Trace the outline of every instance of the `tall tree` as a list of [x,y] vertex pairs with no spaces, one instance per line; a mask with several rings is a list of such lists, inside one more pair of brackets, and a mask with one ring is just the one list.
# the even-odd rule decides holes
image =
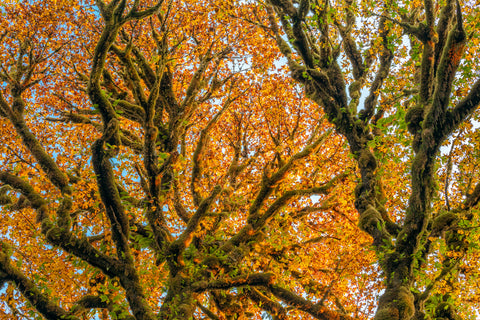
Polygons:
[[[324,110],[329,120],[346,140],[357,165],[359,177],[355,191],[355,206],[359,214],[359,226],[372,237],[379,265],[385,280],[385,289],[378,302],[375,319],[460,319],[459,311],[474,318],[479,307],[468,305],[479,297],[468,284],[476,281],[476,273],[470,266],[477,266],[475,248],[478,243],[478,203],[480,195],[476,156],[478,148],[477,133],[480,97],[479,67],[475,58],[479,53],[479,1],[360,1],[272,0],[264,4],[270,22],[264,26],[275,36],[278,47],[286,59],[293,79],[302,84],[307,96]],[[391,185],[392,178],[403,183]]]
[[253,22],[267,17],[252,4],[217,1],[108,1],[40,0],[3,3],[0,9],[0,132],[2,139],[0,155],[0,310],[2,318],[45,319],[206,319],[274,318],[279,319],[332,319],[365,318],[373,312],[375,295],[381,290],[368,237],[356,228],[352,194],[356,171],[340,136],[334,132],[317,105],[307,101],[286,72],[273,39]]

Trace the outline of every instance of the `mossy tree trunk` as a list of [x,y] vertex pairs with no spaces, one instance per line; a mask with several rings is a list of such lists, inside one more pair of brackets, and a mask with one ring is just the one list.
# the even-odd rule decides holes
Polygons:
[[[444,215],[432,212],[431,204],[437,193],[435,182],[435,168],[441,145],[478,106],[480,101],[480,79],[475,83],[466,97],[455,105],[451,106],[450,98],[457,69],[465,48],[466,36],[463,26],[461,4],[452,0],[447,1],[437,16],[431,0],[423,1],[423,21],[418,21],[414,13],[402,15],[402,21],[395,20],[390,14],[395,10],[386,4],[378,9],[376,22],[379,41],[382,46],[375,53],[361,50],[351,34],[358,21],[353,8],[359,7],[357,1],[349,0],[334,4],[303,0],[299,2],[270,0],[267,10],[271,29],[276,37],[278,47],[286,58],[293,78],[304,85],[306,95],[323,109],[338,131],[345,137],[356,160],[361,178],[357,185],[355,206],[359,214],[359,227],[372,236],[379,263],[383,270],[386,288],[379,300],[375,320],[394,319],[398,320],[421,319],[425,317],[425,302],[429,300],[433,285],[422,291],[416,287],[417,275],[423,272],[422,265],[430,253],[431,237],[438,237],[448,228],[454,228],[460,217],[471,217],[468,212],[478,201],[478,188],[467,198],[461,207]],[[379,189],[378,163],[374,154],[373,139],[380,133],[376,125],[385,112],[384,107],[378,97],[391,70],[395,54],[394,35],[389,30],[395,25],[423,48],[414,90],[406,94],[418,102],[408,110],[404,119],[413,138],[412,146],[413,160],[410,171],[411,191],[403,223],[394,223],[383,206],[384,200]],[[452,306],[442,302],[436,308],[439,313],[441,308],[445,308],[445,318],[452,319],[455,313]],[[351,74],[339,65],[341,53],[348,61]],[[442,272],[443,277],[454,269],[452,263],[445,261]],[[367,97],[361,106],[359,96],[368,91]],[[460,238],[456,237],[456,250],[463,250],[466,246],[457,246]],[[401,88],[386,88],[390,90],[398,90],[398,96],[402,96]],[[348,87],[344,79],[350,77]],[[332,34],[340,35],[335,39]]]
[[[344,309],[326,307],[335,296],[328,291],[316,290],[311,296],[323,296],[322,303],[310,301],[299,290],[307,290],[303,277],[307,276],[307,270],[295,278],[277,271],[296,266],[272,267],[281,256],[319,242],[323,237],[295,236],[278,251],[259,252],[260,244],[271,247],[264,234],[284,232],[291,227],[276,220],[294,203],[318,195],[326,198],[336,185],[343,183],[347,172],[313,174],[311,181],[289,181],[306,162],[319,161],[314,157],[326,142],[332,131],[321,126],[323,119],[306,123],[307,129],[298,129],[301,115],[309,111],[299,109],[295,127],[288,135],[293,147],[284,152],[278,139],[272,136],[277,151],[272,159],[270,151],[248,150],[255,137],[248,137],[250,122],[236,119],[219,124],[236,132],[231,141],[223,136],[228,133],[215,127],[236,99],[244,98],[252,87],[259,85],[246,75],[237,87],[237,55],[251,55],[251,47],[242,41],[252,41],[231,19],[237,30],[228,30],[228,36],[219,38],[210,31],[226,22],[209,21],[213,27],[207,30],[189,25],[174,7],[191,10],[191,3],[154,1],[148,7],[142,1],[96,0],[97,11],[92,11],[94,26],[78,25],[76,37],[84,27],[100,37],[92,42],[92,50],[85,49],[89,64],[59,67],[60,73],[71,72],[66,83],[78,85],[78,93],[85,101],[71,102],[60,86],[53,96],[68,105],[68,111],[60,107],[49,121],[93,129],[94,143],[79,141],[90,168],[69,168],[47,152],[38,139],[43,132],[31,132],[25,111],[31,88],[39,83],[44,75],[66,58],[60,53],[66,43],[51,51],[36,48],[35,35],[6,44],[12,63],[1,61],[0,120],[11,124],[20,144],[31,156],[32,162],[23,161],[40,172],[40,180],[33,175],[21,176],[9,168],[0,172],[0,205],[10,205],[18,196],[16,211],[30,206],[36,213],[41,232],[38,236],[73,261],[69,270],[80,278],[93,276],[83,283],[75,282],[75,293],[81,298],[65,302],[25,275],[8,245],[0,240],[0,285],[13,285],[32,305],[23,305],[29,312],[35,310],[47,319],[81,319],[99,311],[121,319],[194,319],[195,312],[201,312],[213,319],[237,319],[267,312],[279,319],[287,319],[290,311],[306,313],[317,319],[350,319]],[[362,159],[364,181],[357,207],[367,210],[376,205],[367,192],[374,184],[375,159],[365,148],[367,142],[359,126],[351,137],[356,142],[352,150]],[[230,15],[220,11],[216,4],[206,9],[200,1],[198,11],[209,17],[224,18]],[[177,64],[177,52],[186,42],[191,47],[183,52],[190,64]],[[218,163],[228,165],[216,183],[202,172],[218,173]],[[166,295],[154,293],[156,301],[152,302],[149,286],[157,288],[161,282]],[[27,4],[36,9],[27,15],[33,20],[40,11],[33,0]],[[265,75],[269,69],[261,65],[254,75]],[[80,184],[89,188],[88,194],[74,191]],[[16,34],[1,33],[0,44],[6,38],[16,38]],[[43,5],[66,4],[62,1],[38,1]],[[208,146],[216,129],[215,145],[210,151]],[[270,263],[254,264],[259,256]],[[259,115],[269,108],[255,106]],[[77,157],[76,151],[65,150],[67,155]],[[45,69],[37,67],[40,60],[48,65]],[[53,185],[38,187],[39,180]],[[39,35],[42,41],[55,35]],[[39,80],[31,80],[40,68]],[[294,281],[278,279],[285,276]]]

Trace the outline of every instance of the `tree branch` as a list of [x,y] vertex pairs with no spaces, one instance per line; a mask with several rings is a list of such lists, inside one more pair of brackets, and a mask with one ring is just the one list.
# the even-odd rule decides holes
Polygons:
[[214,280],[209,282],[207,281],[203,281],[195,282],[192,286],[192,290],[195,292],[203,292],[209,290],[222,289],[224,290],[236,287],[247,286],[267,286],[273,281],[274,275],[270,273],[256,273],[242,276],[222,279]]
[[449,133],[453,132],[467,117],[469,115],[479,106],[480,102],[480,78],[474,84],[471,89],[467,96],[459,102],[451,112],[447,114],[447,121]]
[[203,200],[198,189],[197,185],[199,181],[203,167],[202,166],[202,154],[207,145],[209,136],[209,132],[212,128],[218,121],[231,104],[232,100],[228,98],[224,104],[221,110],[215,114],[215,115],[207,124],[201,131],[199,140],[198,141],[193,155],[192,174],[191,178],[190,187],[195,205],[198,207],[202,200]]
[[192,241],[193,235],[202,219],[205,216],[213,202],[215,201],[217,196],[222,190],[221,186],[217,186],[213,188],[213,189],[209,197],[208,197],[201,202],[197,210],[189,220],[187,226],[185,230],[178,238],[178,239],[172,242],[168,250],[173,257],[175,262],[171,263],[185,264],[180,259],[184,249],[189,246],[190,242]]
[[247,295],[250,299],[256,303],[259,307],[269,312],[273,316],[275,320],[284,320],[288,319],[287,317],[287,313],[284,307],[279,303],[273,300],[268,297],[263,293],[256,288],[251,288],[246,289]]
[[352,318],[344,314],[330,310],[326,307],[322,305],[316,304],[299,296],[288,290],[276,285],[271,285],[267,287],[272,293],[273,295],[282,300],[289,305],[305,312],[311,315],[317,319],[324,320],[338,319],[339,320],[352,320]]
[[[28,278],[18,269],[11,265],[10,260],[10,254],[7,249],[8,249],[7,245],[0,241],[0,279],[5,280],[12,281],[25,298],[47,319],[52,320],[67,319],[68,312],[60,307],[60,306],[52,302],[52,298],[44,294],[36,287],[35,283]],[[71,316],[71,320],[78,320],[78,318]]]
[[[110,140],[104,131],[104,137],[96,141],[92,146],[92,162],[96,176],[99,192],[111,225],[113,238],[116,244],[118,252],[117,253],[120,259],[131,260],[130,251],[128,246],[129,230],[129,223],[121,201],[121,199],[115,181],[115,177],[112,166],[110,162],[109,156],[103,147],[104,142]],[[117,120],[113,119],[110,123],[111,131],[116,131],[115,126],[118,126]]]

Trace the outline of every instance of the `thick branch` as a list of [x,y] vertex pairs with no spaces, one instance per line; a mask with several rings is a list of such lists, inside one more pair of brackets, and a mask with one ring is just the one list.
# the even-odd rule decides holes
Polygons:
[[197,282],[192,285],[192,290],[195,292],[203,292],[207,290],[222,289],[228,289],[236,287],[245,286],[267,286],[273,281],[274,275],[269,273],[259,273],[257,274],[250,274],[243,276],[235,277],[231,278],[214,280],[209,282],[205,281],[201,281]]
[[[97,180],[98,189],[108,217],[111,224],[113,238],[117,246],[118,254],[123,260],[128,257],[130,251],[128,246],[129,230],[129,224],[128,219],[124,210],[118,190],[116,186],[113,170],[110,159],[103,146],[105,140],[101,139],[95,142],[92,147],[92,161]],[[117,121],[114,118],[111,122],[111,126],[114,126]]]
[[[101,0],[97,2],[106,24],[99,39],[95,48],[90,76],[87,91],[93,106],[100,111],[105,129],[112,119],[116,119],[116,113],[105,92],[101,88],[100,80],[104,70],[106,57],[110,48],[116,39],[118,31],[122,25],[113,19],[111,13],[115,1],[111,2],[108,7],[104,7],[105,4]],[[118,135],[113,135],[107,142],[112,145],[117,145],[120,143]]]
[[96,295],[85,295],[74,304],[69,311],[69,315],[74,315],[78,314],[84,310],[87,309],[91,309],[100,308],[98,309],[106,308],[108,307],[108,303],[104,301],[103,301],[101,297]]
[[314,303],[299,296],[288,290],[276,285],[271,285],[267,287],[276,297],[282,300],[289,305],[305,312],[311,315],[317,319],[326,320],[336,319],[341,320],[351,320],[352,318],[344,314],[330,310],[326,307],[322,305]]
[[249,288],[246,292],[250,299],[255,302],[258,306],[267,311],[277,320],[287,320],[287,314],[285,308],[279,303],[273,300],[268,297],[263,293],[255,288]]
[[472,88],[466,97],[459,102],[455,107],[447,116],[447,121],[449,133],[453,132],[467,117],[470,114],[479,106],[480,102],[480,78],[474,84]]
[[[184,249],[188,247],[193,238],[193,234],[196,230],[199,224],[207,213],[210,207],[215,200],[222,189],[220,186],[216,186],[212,191],[209,197],[202,201],[199,206],[197,210],[189,220],[186,228],[184,232],[180,235],[178,239],[173,242],[170,246],[169,251],[173,256],[174,260],[179,259]],[[178,263],[183,264],[183,261],[177,261]]]
[[[12,112],[10,119],[15,128],[17,133],[21,137],[24,144],[38,162],[43,171],[44,171],[51,182],[64,193],[71,194],[71,189],[69,185],[69,180],[66,174],[61,171],[51,156],[47,154],[42,146],[33,133],[29,129],[23,118],[23,116]],[[19,95],[16,99],[22,99]]]
[[47,214],[48,212],[47,203],[41,195],[35,191],[33,187],[26,181],[8,172],[4,171],[0,171],[0,179],[4,184],[8,185],[17,190],[21,192],[23,196],[27,198],[33,208],[37,210],[37,221],[42,221],[43,219],[48,217]]
[[66,251],[84,260],[94,266],[99,268],[108,275],[114,276],[121,268],[117,261],[105,255],[96,249],[89,243],[87,239],[79,239],[69,232],[64,228],[55,227],[48,219],[48,208],[45,200],[24,180],[6,172],[0,172],[0,179],[3,183],[7,184],[20,191],[29,201],[33,208],[37,210],[40,222],[42,220],[42,231],[46,236],[47,240],[52,244],[60,247]]
[[[432,126],[438,126],[440,121],[442,121],[449,103],[452,89],[452,85],[455,78],[457,69],[461,61],[466,43],[466,35],[462,26],[461,14],[457,14],[457,27],[450,32],[438,67],[436,76],[437,81],[433,98],[433,104],[432,111],[426,114],[424,126],[426,128]],[[442,140],[448,132],[444,129],[445,133],[443,137],[439,135]]]
[[[60,306],[54,303],[52,298],[43,293],[36,287],[35,283],[28,278],[18,269],[11,265],[9,255],[6,249],[6,244],[0,241],[0,278],[3,274],[8,281],[12,281],[25,298],[47,319],[52,320],[67,319],[68,312],[60,307]],[[68,319],[79,319],[72,316]]]
[[434,54],[435,64],[434,69],[436,73],[436,71],[443,51],[448,37],[448,32],[454,16],[453,14],[454,4],[455,0],[448,0],[444,7],[442,9],[440,15],[439,20],[436,31],[438,35],[438,41],[435,46],[435,56]]

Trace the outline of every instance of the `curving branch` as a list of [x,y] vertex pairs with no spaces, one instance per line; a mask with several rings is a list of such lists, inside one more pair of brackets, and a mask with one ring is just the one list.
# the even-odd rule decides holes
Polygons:
[[448,132],[449,133],[453,132],[473,111],[477,109],[480,103],[480,78],[474,84],[471,89],[467,96],[458,103],[454,108],[454,109],[447,113],[447,117],[446,124]]
[[223,189],[219,186],[214,187],[209,196],[200,203],[196,211],[188,221],[187,226],[185,230],[178,238],[178,239],[171,243],[168,249],[173,258],[168,261],[174,265],[178,264],[182,265],[185,263],[180,259],[184,249],[189,246],[193,238],[193,234],[196,230],[203,218],[207,213],[209,209],[212,204],[216,199],[218,195]]
[[276,200],[270,205],[263,215],[259,216],[250,216],[248,221],[252,226],[254,230],[258,230],[265,226],[268,221],[283,207],[292,199],[299,196],[320,195],[320,194],[324,195],[328,194],[338,181],[344,179],[348,175],[347,171],[336,176],[329,181],[320,186],[307,189],[291,190],[285,192]]
[[[97,5],[99,8],[105,23],[102,33],[99,40],[96,45],[92,60],[92,65],[88,83],[87,92],[94,107],[98,108],[102,117],[105,130],[112,119],[117,119],[115,110],[106,93],[102,90],[100,81],[105,69],[106,59],[108,53],[113,46],[121,27],[127,22],[135,19],[138,20],[143,19],[156,13],[160,8],[163,1],[159,1],[157,4],[142,11],[137,11],[139,5],[134,5],[129,13],[123,17],[126,6],[126,1],[120,1],[114,0],[107,4],[102,0],[97,0]],[[107,142],[111,145],[120,145],[120,139],[117,131],[110,136]],[[142,95],[144,90],[137,90],[136,94]],[[136,74],[135,70],[130,68],[130,74]]]
[[263,309],[269,312],[273,316],[275,320],[284,320],[288,319],[287,317],[287,313],[286,309],[279,303],[273,300],[269,297],[263,292],[262,292],[256,288],[248,288],[246,291],[248,297],[256,304]]
[[18,269],[11,264],[10,255],[8,251],[8,247],[4,242],[0,242],[0,282],[9,281],[13,282],[18,289],[22,294],[46,319],[50,320],[67,319],[68,315],[73,320],[78,320],[77,317],[69,315],[68,312],[55,303],[51,297],[41,292],[41,290],[36,286],[34,282],[27,277]]
[[258,273],[256,274],[248,274],[248,275],[229,278],[214,280],[209,282],[207,281],[203,281],[195,282],[192,286],[192,290],[195,292],[203,292],[208,290],[223,289],[228,289],[236,287],[247,286],[266,286],[270,284],[274,279],[274,275],[270,273]]
[[9,120],[15,128],[17,134],[21,137],[24,144],[34,157],[51,182],[63,193],[68,194],[72,192],[67,175],[61,170],[51,156],[47,153],[34,134],[30,130],[25,122],[23,115],[23,108],[18,107],[20,106],[26,105],[22,96],[24,89],[18,88],[11,88],[12,98],[13,102],[10,106],[0,91],[0,109]]
[[328,308],[320,304],[316,304],[286,289],[276,285],[271,285],[267,288],[274,296],[280,299],[289,305],[305,312],[313,316],[314,318],[322,320],[329,320],[333,319],[344,320],[352,320],[352,318],[347,315],[343,314],[339,312],[332,311]]
[[116,119],[112,119],[103,137],[95,142],[92,147],[92,161],[96,177],[100,195],[111,224],[113,238],[117,246],[119,258],[123,259],[128,258],[130,250],[128,246],[129,230],[129,224],[115,181],[115,177],[111,163],[109,154],[105,151],[103,146],[106,141],[109,141],[109,133],[117,131],[118,124]]
[[391,44],[389,43],[388,36],[389,31],[386,25],[384,18],[381,18],[379,24],[380,35],[382,39],[382,46],[383,48],[379,58],[380,62],[380,65],[372,84],[370,86],[369,94],[366,99],[364,103],[364,109],[360,112],[359,117],[362,121],[370,120],[374,113],[378,97],[384,81],[389,74],[392,63],[394,56],[394,54],[391,48]]
[[219,112],[217,112],[214,116],[201,131],[199,140],[198,140],[193,156],[193,163],[190,187],[195,205],[198,207],[203,200],[197,186],[203,169],[202,164],[202,154],[204,150],[207,146],[209,137],[209,132],[213,127],[221,118],[222,116],[229,107],[234,100],[229,98],[228,98]]
[[[329,130],[299,152],[294,155],[279,169],[269,177],[266,171],[263,174],[261,187],[248,211],[247,225],[244,227],[235,235],[224,244],[221,249],[225,252],[229,252],[234,247],[247,241],[263,226],[267,219],[262,219],[262,214],[260,210],[267,199],[269,198],[273,191],[275,186],[286,176],[291,168],[300,160],[308,156],[316,150],[318,146],[322,144],[331,133],[333,131]],[[278,210],[274,210],[275,213]]]

